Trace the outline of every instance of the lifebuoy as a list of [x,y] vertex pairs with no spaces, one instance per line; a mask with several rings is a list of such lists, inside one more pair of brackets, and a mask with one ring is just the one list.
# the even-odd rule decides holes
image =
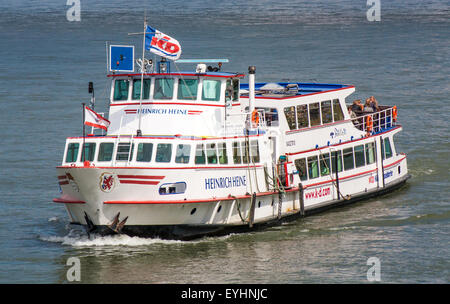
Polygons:
[[397,118],[397,107],[395,106],[393,106],[392,113],[393,117],[393,121],[396,122]]
[[252,123],[253,127],[254,127],[258,126],[259,122],[259,118],[258,111],[256,109],[252,112],[251,119]]
[[369,134],[372,131],[373,127],[373,120],[371,115],[368,115],[366,118],[366,130]]

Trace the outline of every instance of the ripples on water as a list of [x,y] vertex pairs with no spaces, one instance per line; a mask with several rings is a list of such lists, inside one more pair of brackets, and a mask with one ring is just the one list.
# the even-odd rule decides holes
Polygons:
[[156,2],[146,8],[148,20],[155,27],[174,36],[181,42],[185,58],[229,58],[231,62],[224,69],[244,73],[249,65],[257,65],[257,81],[286,80],[354,84],[357,90],[349,99],[375,95],[383,104],[397,104],[404,129],[396,138],[397,150],[408,154],[408,165],[412,178],[405,187],[391,194],[258,232],[184,242],[121,236],[87,238],[82,228],[70,227],[64,207],[50,200],[59,195],[54,167],[60,163],[65,137],[81,134],[80,103],[88,100],[87,83],[94,80],[98,111],[106,111],[107,83],[105,76],[105,41],[140,45],[140,40],[126,35],[140,30],[143,16],[142,1],[82,1],[82,22],[68,23],[65,18],[66,1],[19,1],[0,3],[0,127],[2,131],[0,187],[1,198],[0,251],[7,253],[0,257],[0,282],[45,283],[66,282],[66,262],[69,257],[79,257],[82,263],[82,283],[366,283],[367,258],[374,256],[381,260],[382,282],[449,282],[449,160],[449,131],[450,13],[448,1],[382,1],[382,21],[375,24],[366,21],[366,1],[294,1],[279,3],[271,1],[175,1]]

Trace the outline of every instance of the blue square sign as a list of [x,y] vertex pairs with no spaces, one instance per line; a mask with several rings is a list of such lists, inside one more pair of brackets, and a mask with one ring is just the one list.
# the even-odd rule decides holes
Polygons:
[[115,71],[134,72],[134,46],[112,45],[110,45],[110,65],[109,67],[110,71]]

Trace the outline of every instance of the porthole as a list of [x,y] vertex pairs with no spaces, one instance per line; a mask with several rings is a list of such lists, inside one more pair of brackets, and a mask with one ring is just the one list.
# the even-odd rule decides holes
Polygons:
[[190,213],[192,215],[196,212],[196,208],[193,208]]
[[217,210],[217,212],[218,214],[221,210],[222,206],[220,205]]
[[401,167],[399,166],[398,166],[398,173],[399,175],[401,171]]
[[259,201],[258,204],[258,208],[262,207],[261,206],[261,201]]

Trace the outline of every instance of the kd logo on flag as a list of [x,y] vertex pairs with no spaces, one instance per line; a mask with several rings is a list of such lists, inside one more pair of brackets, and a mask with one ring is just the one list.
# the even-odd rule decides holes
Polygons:
[[181,46],[177,40],[159,31],[148,26],[147,25],[146,31],[145,44],[145,48],[150,51],[160,56],[168,58],[173,60],[177,60],[181,54]]

